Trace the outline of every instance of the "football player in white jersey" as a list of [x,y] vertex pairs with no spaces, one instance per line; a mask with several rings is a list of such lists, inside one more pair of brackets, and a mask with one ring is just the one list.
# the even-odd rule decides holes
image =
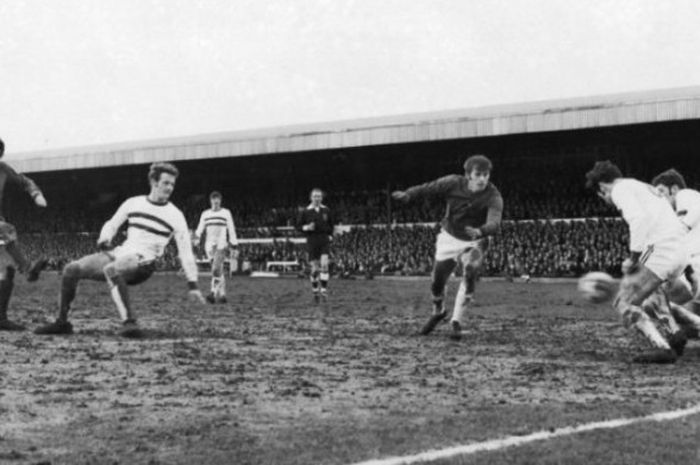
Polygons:
[[618,167],[609,161],[595,162],[593,169],[586,174],[587,186],[595,189],[600,197],[617,208],[629,226],[630,244],[630,256],[622,262],[623,279],[620,285],[620,290],[614,302],[614,307],[621,315],[625,326],[635,328],[647,338],[654,348],[633,358],[636,363],[674,363],[683,352],[687,339],[673,319],[669,318],[669,336],[664,337],[640,305],[666,281],[672,281],[680,276],[689,263],[683,240],[686,230],[667,201],[653,186],[634,179],[623,177]]
[[212,270],[211,291],[207,298],[210,303],[226,303],[224,264],[225,259],[230,249],[238,246],[234,223],[230,210],[221,206],[222,196],[219,192],[215,191],[210,194],[210,202],[211,208],[203,211],[194,235],[195,244],[199,244],[202,236],[206,236],[204,247],[207,257],[210,261]]
[[[59,302],[59,314],[56,322],[35,329],[35,334],[70,334],[74,331],[68,319],[71,304],[75,296],[78,283],[81,279],[107,281],[112,298],[117,308],[123,323],[120,334],[125,337],[143,337],[138,325],[129,300],[128,285],[134,285],[149,279],[155,268],[155,261],[164,254],[165,248],[173,237],[176,242],[181,263],[187,279],[190,298],[204,304],[204,299],[198,288],[198,274],[187,224],[183,213],[169,201],[179,172],[171,163],[153,163],[149,169],[150,194],[132,197],[122,204],[112,218],[103,225],[97,244],[101,251],[68,263],[63,270]],[[118,230],[124,223],[128,224],[126,241],[112,249],[111,244]]]
[[[690,266],[681,278],[668,286],[669,304],[675,317],[681,322],[696,333],[700,330],[700,317],[696,314],[700,313],[700,294],[698,288],[698,279],[700,271],[700,192],[688,188],[682,175],[674,169],[669,169],[659,174],[652,180],[652,184],[669,202],[676,212],[680,220],[686,227],[688,232],[685,238],[685,244],[690,257]],[[686,309],[679,305],[685,305]]]

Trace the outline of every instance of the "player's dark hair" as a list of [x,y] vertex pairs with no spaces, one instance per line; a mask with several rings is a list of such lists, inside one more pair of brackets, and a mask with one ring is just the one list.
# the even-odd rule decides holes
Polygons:
[[222,194],[218,191],[214,191],[209,195],[210,199],[219,198],[217,199],[222,199]]
[[591,170],[586,173],[586,187],[598,190],[600,182],[608,183],[612,182],[616,179],[621,178],[622,174],[619,168],[609,160],[596,162]]
[[156,162],[151,165],[149,170],[148,179],[157,182],[160,180],[162,174],[165,173],[169,174],[175,177],[179,177],[179,170],[173,164],[165,162]]
[[662,185],[666,186],[670,190],[674,186],[678,186],[679,189],[683,189],[687,188],[686,182],[681,174],[675,169],[671,168],[661,173],[652,179],[652,186]]
[[4,143],[2,139],[0,139],[0,158],[2,158],[4,154],[5,147]]
[[486,156],[479,154],[473,155],[467,158],[463,165],[464,167],[465,173],[472,173],[473,170],[476,169],[480,171],[485,171],[490,172],[493,167],[492,163]]

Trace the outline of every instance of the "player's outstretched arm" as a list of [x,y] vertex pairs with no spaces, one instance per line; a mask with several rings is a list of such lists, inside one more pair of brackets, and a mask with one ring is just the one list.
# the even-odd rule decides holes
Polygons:
[[394,191],[391,197],[398,201],[407,202],[417,197],[439,195],[443,195],[450,191],[453,187],[461,181],[464,177],[457,175],[448,175],[429,182],[411,187],[403,191]]
[[487,216],[485,224],[479,228],[483,236],[486,236],[495,234],[499,231],[502,220],[504,204],[501,196],[497,195],[492,200],[487,212]]
[[47,202],[45,198],[41,192],[36,193],[33,198],[35,203],[38,207],[44,208],[47,207]]
[[119,229],[127,220],[131,202],[131,199],[127,199],[118,209],[110,220],[105,223],[102,228],[98,239],[97,244],[100,249],[106,249],[110,247],[111,242]]
[[404,191],[400,191],[398,190],[393,192],[392,193],[391,195],[394,200],[396,200],[400,202],[407,203],[410,199],[409,195]]
[[238,246],[238,241],[235,226],[231,212],[227,208],[227,223],[228,237],[230,246],[234,247]]
[[191,243],[191,239],[184,215],[180,214],[180,218],[175,222],[174,229],[174,236],[180,261],[186,277],[188,286],[188,297],[192,300],[204,304],[205,300],[201,292],[198,288],[198,271]]
[[201,238],[205,231],[205,214],[203,211],[201,215],[200,214],[200,219],[197,227],[192,238],[192,243],[195,244],[199,244],[199,242]]
[[0,163],[0,169],[6,173],[8,179],[12,182],[18,185],[30,195],[38,207],[47,207],[47,202],[42,192],[34,181],[30,178],[22,173],[18,173],[10,166],[5,163]]

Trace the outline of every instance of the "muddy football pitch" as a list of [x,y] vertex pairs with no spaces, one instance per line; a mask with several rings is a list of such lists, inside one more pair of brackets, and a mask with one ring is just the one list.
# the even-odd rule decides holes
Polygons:
[[427,337],[416,334],[430,312],[428,280],[332,280],[327,303],[313,305],[307,281],[292,278],[266,279],[235,277],[228,282],[229,304],[201,306],[187,302],[184,277],[162,273],[132,290],[133,303],[147,337],[138,341],[118,337],[118,316],[103,283],[81,283],[71,316],[76,334],[68,336],[35,336],[30,330],[54,317],[59,277],[49,272],[37,284],[18,283],[9,315],[30,328],[26,332],[0,332],[0,464],[378,464],[420,463],[443,464],[687,464],[700,462],[700,415],[694,409],[700,402],[700,343],[691,340],[683,358],[671,366],[642,366],[629,363],[645,342],[622,327],[611,308],[581,302],[573,284],[481,282],[461,341],[450,341],[446,324]]

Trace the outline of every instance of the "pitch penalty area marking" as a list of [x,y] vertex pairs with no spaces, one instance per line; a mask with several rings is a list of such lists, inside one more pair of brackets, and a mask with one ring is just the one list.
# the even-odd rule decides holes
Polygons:
[[580,433],[603,429],[613,429],[640,423],[668,421],[685,417],[700,413],[700,404],[685,409],[656,413],[641,417],[625,418],[595,422],[574,426],[564,427],[551,431],[541,431],[522,436],[510,436],[503,438],[424,452],[413,455],[398,457],[391,457],[358,462],[352,465],[404,465],[423,462],[427,462],[488,451],[494,451],[514,446],[522,445],[527,443],[572,435]]

